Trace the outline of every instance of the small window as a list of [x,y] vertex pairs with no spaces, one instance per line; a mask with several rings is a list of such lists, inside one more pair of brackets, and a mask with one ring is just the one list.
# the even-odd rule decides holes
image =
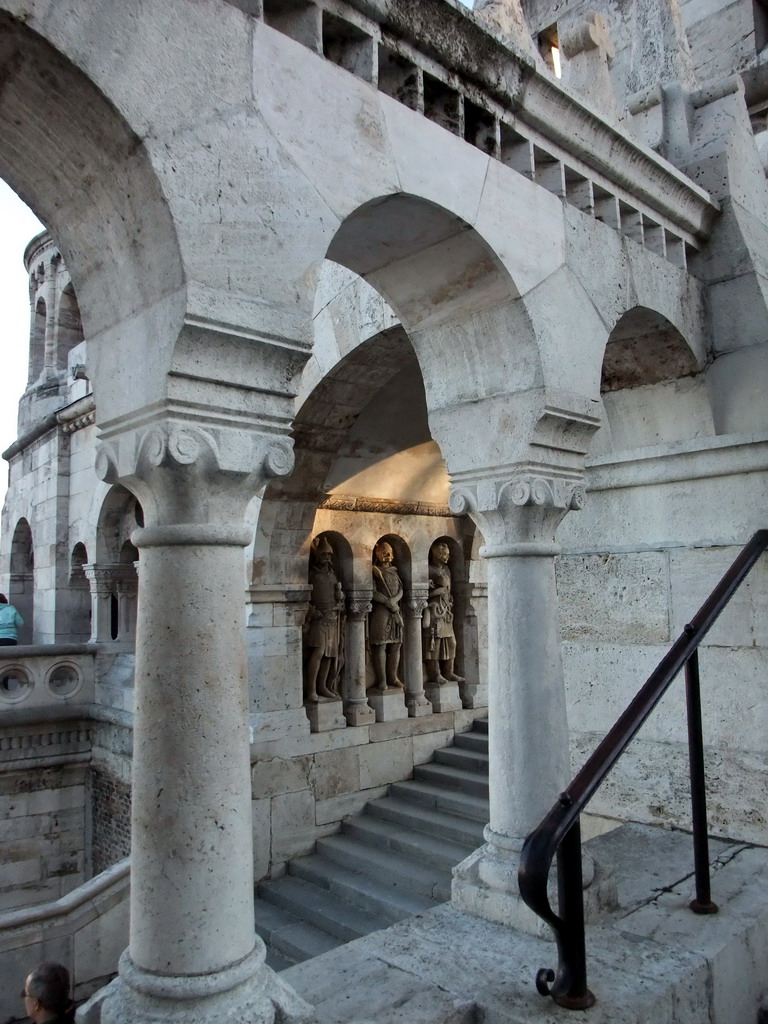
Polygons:
[[553,72],[558,79],[562,76],[561,57],[557,27],[557,23],[554,23],[539,33],[537,39],[539,50],[546,64]]

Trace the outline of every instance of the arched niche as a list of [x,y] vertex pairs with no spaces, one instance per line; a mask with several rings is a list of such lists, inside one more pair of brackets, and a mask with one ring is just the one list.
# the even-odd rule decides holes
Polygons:
[[79,541],[73,548],[70,558],[70,566],[69,585],[65,610],[66,621],[57,627],[57,634],[65,636],[73,643],[86,642],[91,635],[91,604],[90,587],[84,568],[88,561],[86,545]]
[[[135,561],[137,557],[131,557],[136,551],[130,540],[132,532],[143,520],[143,513],[140,504],[134,495],[120,485],[113,485],[102,502],[98,517],[96,544],[96,563],[101,564],[115,564]],[[131,545],[128,550],[125,545]]]
[[[115,365],[137,365],[138,353],[126,364],[121,349],[153,334],[143,321],[162,302],[170,312],[169,299],[183,287],[183,268],[169,207],[141,138],[102,89],[84,71],[97,47],[77,52],[66,32],[57,32],[55,45],[44,36],[57,30],[54,23],[37,18],[33,29],[28,20],[0,9],[0,66],[5,70],[0,98],[0,176],[18,193],[56,239],[76,291],[83,327],[90,340],[103,335],[102,363],[112,361],[111,371],[94,381],[104,403],[108,395],[128,402],[133,395],[126,377],[114,372]],[[32,382],[43,367],[43,354],[36,345],[29,369]],[[121,322],[129,325],[123,332],[106,333]],[[174,339],[180,326],[169,323],[169,333]],[[80,329],[73,321],[71,338]]]
[[31,325],[30,336],[29,359],[28,384],[33,384],[41,374],[44,366],[47,313],[46,301],[40,296],[35,304]]
[[66,370],[70,351],[78,344],[84,340],[82,321],[79,307],[72,283],[70,281],[65,287],[60,295],[56,328],[56,343],[57,369],[61,371]]
[[602,369],[601,392],[605,414],[604,428],[597,433],[592,454],[649,446],[714,434],[714,426],[703,374],[703,365],[679,330],[661,314],[646,307],[635,307],[624,314],[612,331],[606,346]]
[[22,644],[32,643],[34,635],[34,550],[32,532],[28,520],[22,517],[18,521],[14,530],[11,548],[9,591],[8,597],[11,604],[15,606],[24,620],[24,625],[18,629],[18,641]]

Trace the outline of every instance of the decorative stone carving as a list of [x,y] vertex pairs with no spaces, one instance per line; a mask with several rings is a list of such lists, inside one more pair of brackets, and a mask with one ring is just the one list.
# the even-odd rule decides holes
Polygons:
[[451,575],[449,567],[450,549],[446,541],[436,541],[430,549],[429,562],[429,587],[427,607],[423,620],[423,654],[426,670],[426,679],[429,684],[459,683],[465,680],[454,671],[457,647],[454,626],[454,603],[451,588]]
[[427,606],[427,589],[413,588],[404,603],[405,609],[405,632],[406,646],[405,663],[406,705],[409,717],[421,717],[432,713],[432,706],[425,696],[422,663],[422,615]]
[[510,479],[482,477],[476,480],[461,480],[453,487],[450,498],[450,507],[453,514],[470,514],[480,528],[486,541],[480,554],[490,558],[495,554],[512,554],[523,545],[552,544],[556,528],[569,510],[580,510],[586,501],[581,478],[521,474]]
[[353,591],[348,595],[347,614],[347,664],[345,668],[342,692],[344,699],[344,714],[347,724],[351,726],[360,726],[372,724],[375,720],[375,712],[369,704],[366,692],[365,631],[367,617],[372,608],[371,591]]
[[403,636],[403,621],[400,609],[400,602],[403,596],[403,586],[398,572],[394,564],[394,553],[390,543],[382,541],[375,546],[374,553],[372,607],[369,619],[369,644],[375,677],[375,688],[385,694],[389,688],[405,689],[398,675]]
[[344,593],[335,572],[333,549],[327,537],[321,535],[313,540],[310,557],[309,583],[313,586],[303,632],[303,645],[305,654],[304,671],[304,702],[315,704],[319,702],[341,699],[341,675],[344,664]]

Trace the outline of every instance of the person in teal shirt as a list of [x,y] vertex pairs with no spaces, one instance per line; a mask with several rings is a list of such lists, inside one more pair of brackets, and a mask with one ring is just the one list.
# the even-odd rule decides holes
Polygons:
[[12,646],[17,645],[17,629],[24,624],[24,620],[15,607],[8,603],[8,599],[4,594],[0,594],[0,646]]

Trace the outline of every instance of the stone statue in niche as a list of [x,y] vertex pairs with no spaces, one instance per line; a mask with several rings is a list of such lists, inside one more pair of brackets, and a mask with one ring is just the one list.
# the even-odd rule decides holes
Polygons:
[[436,541],[430,549],[429,562],[428,604],[422,619],[423,635],[423,655],[425,663],[427,683],[440,684],[448,682],[463,682],[464,678],[455,673],[456,641],[453,623],[454,617],[450,570],[448,566],[451,551],[445,541]]
[[398,572],[394,564],[394,553],[390,544],[384,541],[377,543],[374,552],[372,606],[368,622],[368,638],[375,678],[375,688],[384,693],[389,688],[405,688],[398,675],[403,633],[403,621],[399,606],[403,595],[403,586]]
[[303,629],[304,667],[304,699],[308,704],[340,699],[340,682],[344,659],[344,593],[335,572],[333,547],[324,535],[313,540],[310,555],[309,582],[312,587],[310,602]]

